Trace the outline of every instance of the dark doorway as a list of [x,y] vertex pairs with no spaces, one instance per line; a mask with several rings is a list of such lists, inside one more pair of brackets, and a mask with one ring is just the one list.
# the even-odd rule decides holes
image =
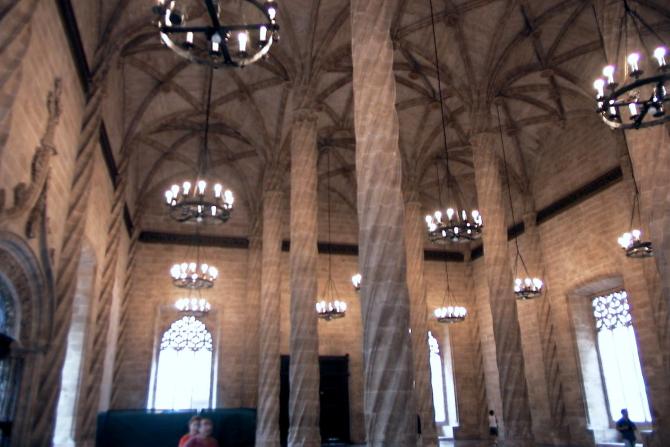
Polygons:
[[[320,428],[322,443],[348,443],[350,439],[349,393],[348,386],[349,375],[348,366],[349,358],[348,356],[320,356],[319,360],[320,368]],[[289,356],[281,356],[280,421],[281,445],[286,447],[289,427],[289,414],[288,410],[289,394]]]

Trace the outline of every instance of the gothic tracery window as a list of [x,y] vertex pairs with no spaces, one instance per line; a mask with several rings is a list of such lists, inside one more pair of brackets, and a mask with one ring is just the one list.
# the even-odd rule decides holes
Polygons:
[[183,316],[172,324],[163,334],[160,343],[153,396],[153,408],[160,409],[194,409],[211,407],[213,345],[211,333],[207,329],[204,323],[193,316]]
[[592,303],[596,326],[599,355],[608,399],[610,415],[613,420],[619,419],[621,408],[628,408],[631,419],[641,422],[647,422],[651,419],[645,386],[640,364],[636,339],[626,291],[622,290],[593,298]]

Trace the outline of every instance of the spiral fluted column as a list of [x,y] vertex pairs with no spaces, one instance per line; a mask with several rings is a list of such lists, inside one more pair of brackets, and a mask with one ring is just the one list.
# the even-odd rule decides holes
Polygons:
[[33,438],[30,445],[36,447],[47,447],[51,445],[55,420],[55,413],[59,394],[63,366],[65,358],[68,331],[70,327],[77,276],[77,268],[80,257],[89,201],[90,185],[93,171],[94,151],[98,141],[101,121],[101,105],[103,97],[103,86],[99,77],[92,83],[91,92],[83,114],[83,121],[77,149],[65,223],[63,243],[58,260],[56,279],[56,293],[52,332],[49,349],[45,352],[43,364],[46,365],[42,372],[36,398],[42,406],[39,412],[35,412]]
[[457,401],[459,426],[454,429],[454,438],[458,440],[477,439],[485,439],[488,432],[487,420],[488,406],[486,387],[486,379],[484,369],[484,355],[481,340],[479,306],[475,289],[471,251],[466,251],[464,261],[465,299],[468,315],[465,322],[449,326],[449,338],[451,342]]
[[317,248],[318,219],[317,184],[317,117],[312,111],[300,110],[296,113],[292,128],[291,153],[290,274],[291,297],[290,370],[289,423],[288,446],[317,447],[321,445],[319,422],[319,364],[317,320],[314,307],[318,291],[317,274],[318,253]]
[[483,216],[485,228],[483,236],[485,249],[484,254],[492,318],[503,410],[504,431],[505,446],[530,446],[533,442],[530,411],[516,302],[512,289],[513,281],[509,258],[506,218],[503,194],[503,181],[492,135],[480,133],[471,138],[475,171],[475,179],[479,208]]
[[127,154],[123,154],[118,170],[117,183],[115,187],[108,227],[103,270],[102,272],[100,290],[97,302],[95,319],[93,323],[93,341],[90,351],[86,357],[82,376],[83,380],[77,411],[78,416],[77,421],[76,439],[80,441],[93,441],[95,437],[97,412],[100,404],[101,388],[109,331],[112,303],[114,295],[114,286],[118,270],[119,248],[121,244],[121,233],[123,229],[123,217],[129,160]]
[[247,329],[245,334],[246,338],[245,354],[246,352],[245,369],[242,375],[242,407],[254,408],[257,406],[258,392],[259,337],[260,300],[261,290],[262,244],[260,235],[255,230],[250,236],[247,263],[246,298]]
[[424,242],[426,238],[426,227],[417,190],[407,192],[407,201],[405,205],[405,241],[407,257],[407,285],[409,294],[410,310],[410,320],[414,373],[414,395],[421,426],[421,445],[426,446],[436,446],[438,442],[435,419],[428,345],[428,311],[426,299],[426,285],[424,275]]
[[112,393],[111,397],[110,408],[115,409],[125,408],[120,398],[123,394],[124,381],[122,376],[123,366],[126,359],[127,347],[134,341],[129,337],[127,327],[130,310],[130,302],[135,272],[135,265],[137,257],[137,252],[139,244],[140,224],[140,219],[134,219],[135,226],[130,238],[126,264],[124,281],[119,309],[119,315],[118,324],[119,330],[117,334],[117,345],[112,378]]
[[413,400],[412,375],[412,357],[409,336],[409,303],[406,279],[406,260],[403,223],[404,204],[401,189],[401,164],[398,142],[398,120],[395,108],[396,92],[393,70],[393,50],[390,34],[391,16],[396,2],[388,0],[351,0],[354,113],[356,143],[357,203],[359,222],[359,268],[364,279],[361,291],[364,337],[363,347],[365,363],[365,409],[367,440],[368,446],[390,446],[399,447],[416,445],[416,412]]
[[280,322],[281,274],[280,270],[281,260],[281,228],[282,194],[278,186],[274,186],[264,192],[263,198],[262,263],[260,309],[258,403],[257,410],[256,447],[278,447],[280,443],[279,422],[280,366]]

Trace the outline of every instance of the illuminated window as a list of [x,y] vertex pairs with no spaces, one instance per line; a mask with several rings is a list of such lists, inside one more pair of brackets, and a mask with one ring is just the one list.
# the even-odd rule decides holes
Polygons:
[[430,353],[431,382],[432,382],[433,399],[435,415],[435,421],[439,423],[446,421],[445,392],[443,368],[437,339],[429,331],[428,336],[428,342]]
[[193,316],[185,316],[173,323],[169,329],[162,335],[154,384],[153,403],[152,407],[158,409],[195,409],[211,407],[212,371],[212,353],[213,347],[211,334],[202,322]]
[[624,290],[596,297],[592,300],[593,312],[596,322],[598,349],[608,398],[610,414],[613,420],[620,418],[620,409],[627,408],[631,419],[640,422],[650,422],[651,418],[644,381],[641,370],[636,338],[629,309],[627,294]]

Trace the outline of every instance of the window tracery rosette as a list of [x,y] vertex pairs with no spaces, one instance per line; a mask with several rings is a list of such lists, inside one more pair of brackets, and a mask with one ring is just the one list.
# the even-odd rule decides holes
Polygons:
[[204,323],[192,316],[185,316],[180,319],[172,323],[171,327],[164,333],[161,341],[160,350],[172,349],[176,351],[188,350],[195,351],[205,350],[212,351],[213,347],[211,334],[207,329]]
[[626,291],[618,291],[605,295],[595,297],[592,302],[593,312],[596,322],[596,327],[597,331],[608,330],[612,331],[618,328],[630,326],[632,323],[632,319]]

